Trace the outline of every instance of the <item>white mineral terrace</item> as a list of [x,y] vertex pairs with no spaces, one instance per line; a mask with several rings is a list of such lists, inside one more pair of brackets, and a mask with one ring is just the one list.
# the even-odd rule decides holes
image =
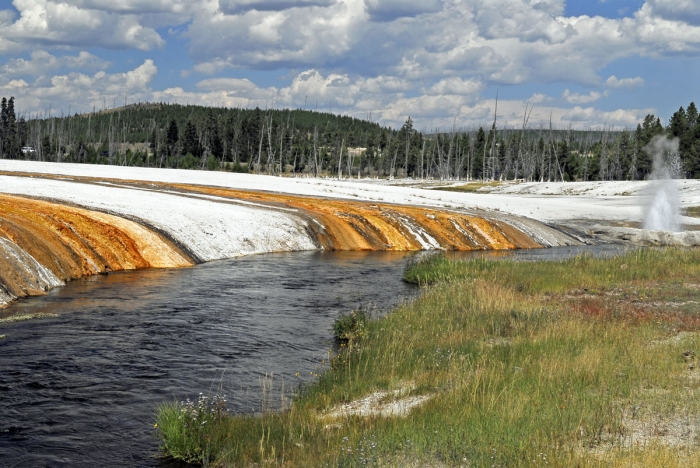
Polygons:
[[[510,224],[541,246],[565,245],[574,239],[535,221],[585,227],[604,236],[640,243],[694,245],[700,244],[700,232],[671,233],[614,227],[618,223],[639,223],[643,215],[642,210],[649,196],[647,182],[523,183],[513,183],[487,188],[481,193],[452,192],[426,189],[418,181],[352,180],[283,177],[215,172],[0,160],[0,171],[14,175],[0,175],[0,194],[17,195],[54,201],[131,219],[164,233],[199,262],[265,252],[311,250],[319,247],[310,232],[310,223],[320,224],[299,209],[203,194],[170,192],[161,186],[150,188],[146,182],[196,185],[248,191],[261,191],[333,199],[416,206],[442,210],[478,212],[478,216]],[[0,236],[0,253],[7,261],[18,265],[14,278],[34,291],[43,291],[63,282],[17,245]],[[423,249],[441,248],[440,243],[413,219],[396,213],[386,214],[411,234]],[[681,206],[700,206],[700,181],[678,181]],[[490,233],[474,225],[471,235],[453,220],[454,228],[468,239],[475,235],[491,243]],[[0,306],[16,298],[0,286]],[[700,218],[682,217],[681,222],[687,226],[700,226]],[[118,181],[139,181],[138,185],[124,185]],[[32,174],[54,176],[50,178],[33,177]],[[79,176],[98,180],[73,180]],[[446,182],[445,185],[459,185],[465,182]]]
[[[546,222],[562,222],[574,220],[586,220],[640,222],[642,215],[642,207],[645,202],[647,182],[593,182],[512,184],[497,188],[488,193],[463,193],[428,190],[398,182],[394,184],[372,179],[349,180],[279,177],[245,174],[181,170],[0,160],[0,171],[20,172],[158,182],[196,184],[248,190],[261,190],[301,195],[331,197],[390,203],[429,206],[440,208],[493,210],[531,218]],[[700,180],[678,181],[682,206],[700,205]],[[21,189],[3,177],[0,181],[0,193],[24,193]],[[700,219],[683,217],[681,221],[687,225],[700,225]]]

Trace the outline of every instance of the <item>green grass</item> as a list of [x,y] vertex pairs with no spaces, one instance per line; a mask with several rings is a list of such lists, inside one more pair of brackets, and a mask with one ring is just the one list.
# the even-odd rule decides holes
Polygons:
[[[684,421],[700,421],[700,380],[681,354],[688,350],[700,351],[700,308],[692,302],[700,299],[700,250],[639,250],[611,259],[596,259],[586,255],[562,262],[521,262],[482,260],[452,261],[434,256],[407,269],[405,279],[425,285],[424,295],[381,319],[366,322],[361,341],[341,352],[316,382],[302,389],[290,410],[266,413],[259,417],[223,415],[218,435],[208,437],[224,442],[208,460],[214,466],[696,466],[700,465],[696,439],[683,436]],[[405,416],[329,416],[330,410],[376,392],[403,389],[399,396],[384,399],[428,396],[428,401]],[[168,433],[178,434],[179,419],[158,419],[164,446],[171,446]],[[173,405],[163,405],[160,415],[173,411]]]

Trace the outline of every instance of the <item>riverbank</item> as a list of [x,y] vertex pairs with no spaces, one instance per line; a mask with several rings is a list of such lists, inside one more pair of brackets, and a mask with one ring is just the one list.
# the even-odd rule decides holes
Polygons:
[[253,416],[213,416],[185,430],[181,424],[192,409],[169,403],[159,411],[158,428],[171,454],[191,443],[189,455],[217,466],[544,466],[691,466],[698,460],[697,425],[700,420],[700,377],[695,364],[700,328],[697,306],[700,301],[700,250],[645,249],[605,260],[582,256],[566,261],[537,263],[487,260],[449,261],[437,256],[408,268],[405,279],[426,285],[425,294],[381,320],[372,320],[359,330],[316,382],[302,389],[289,410]]
[[[582,238],[538,221],[497,212],[436,205],[415,206],[400,197],[384,202],[367,200],[362,197],[343,198],[346,194],[316,190],[310,195],[303,195],[306,186],[323,182],[317,179],[293,182],[275,177],[216,172],[152,170],[106,166],[66,165],[2,160],[0,167],[0,308],[18,298],[40,294],[73,279],[108,272],[142,268],[169,268],[260,253],[315,250],[338,251],[496,250],[581,245]],[[74,171],[76,175],[64,175],[63,169]],[[110,178],[113,172],[128,179]]]

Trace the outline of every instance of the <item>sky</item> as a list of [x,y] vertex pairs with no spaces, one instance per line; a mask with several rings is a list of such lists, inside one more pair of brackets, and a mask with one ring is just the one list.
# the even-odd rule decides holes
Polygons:
[[15,96],[16,110],[27,116],[65,115],[149,101],[231,107],[300,108],[355,116],[397,128],[410,116],[416,128],[429,131],[490,125],[496,115],[498,127],[549,126],[568,128],[634,127],[649,113],[666,120],[677,110],[700,97],[700,0],[15,0],[0,0],[0,96]]

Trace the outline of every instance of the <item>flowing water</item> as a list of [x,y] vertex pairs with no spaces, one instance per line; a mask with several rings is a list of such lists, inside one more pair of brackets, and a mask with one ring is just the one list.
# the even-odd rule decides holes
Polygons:
[[[0,325],[0,372],[0,467],[26,467],[163,466],[153,428],[155,407],[164,400],[196,398],[198,393],[213,393],[222,388],[233,412],[257,412],[261,404],[261,380],[270,373],[290,391],[322,369],[331,347],[330,328],[337,315],[361,306],[386,310],[417,294],[417,289],[400,281],[409,253],[331,253],[303,252],[265,255],[214,262],[186,269],[127,272],[75,281],[46,295],[17,302],[0,316],[27,314],[57,314],[53,317]],[[521,258],[563,258],[581,251],[569,248],[514,253]]]

